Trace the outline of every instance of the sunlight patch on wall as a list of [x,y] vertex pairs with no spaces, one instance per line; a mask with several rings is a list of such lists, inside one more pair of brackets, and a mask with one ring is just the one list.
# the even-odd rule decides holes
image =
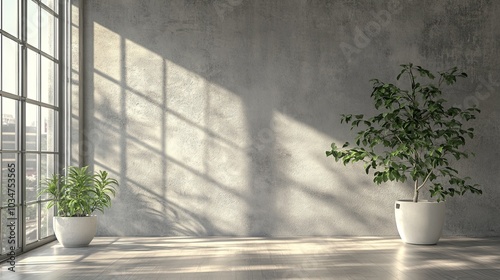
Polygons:
[[244,105],[239,97],[228,90],[211,82],[204,78],[168,60],[167,67],[168,71],[167,88],[167,156],[172,159],[168,161],[168,181],[172,191],[170,196],[195,213],[202,215],[210,221],[212,225],[206,225],[208,230],[217,229],[226,234],[234,233],[234,222],[243,219],[247,205],[245,201],[247,195],[244,188],[248,183],[248,159],[243,148],[248,138],[244,110]]
[[121,36],[115,32],[95,22],[94,25],[94,34],[95,34],[102,38],[107,38],[104,40],[94,40],[93,45],[93,50],[100,50],[95,53],[94,62],[94,69],[101,71],[105,75],[115,80],[119,81],[121,78],[121,65],[120,61],[122,52],[121,40]]
[[141,45],[130,40],[126,39],[125,44],[122,73],[123,81],[125,88],[127,115],[127,131],[132,135],[136,135],[144,144],[162,150],[161,141],[165,137],[166,129],[166,124],[162,121],[166,108],[166,101],[168,97],[168,93],[165,88],[168,72],[165,61],[162,57]]
[[[204,78],[168,60],[167,65],[168,72],[167,89],[167,120],[168,128],[172,132],[168,138],[168,155],[187,164],[199,165],[204,157],[209,157],[211,161],[204,165],[203,173],[211,173],[211,166],[226,163],[236,156],[242,158],[242,148],[248,139],[243,104],[239,97],[224,88],[212,83]],[[192,151],[201,152],[202,157],[192,157]],[[228,165],[234,167],[234,163]]]

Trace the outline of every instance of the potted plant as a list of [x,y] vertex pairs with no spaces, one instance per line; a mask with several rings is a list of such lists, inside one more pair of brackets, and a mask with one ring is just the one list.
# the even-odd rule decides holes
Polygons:
[[[379,113],[372,117],[348,114],[341,117],[341,122],[350,123],[351,129],[360,129],[355,138],[355,145],[351,146],[347,141],[340,149],[334,142],[325,154],[344,164],[361,161],[365,163],[364,167],[367,174],[373,172],[373,180],[377,185],[390,180],[403,183],[410,179],[413,181],[413,199],[396,201],[395,206],[396,222],[399,234],[404,242],[415,244],[435,244],[440,238],[444,221],[445,206],[444,200],[455,195],[463,195],[468,192],[478,194],[482,193],[477,184],[468,184],[468,177],[460,177],[458,171],[451,166],[455,163],[473,154],[463,150],[467,138],[472,139],[474,135],[474,128],[465,128],[465,123],[476,118],[475,114],[481,112],[476,107],[462,108],[446,105],[447,101],[443,96],[443,86],[454,84],[458,78],[467,77],[466,73],[459,72],[456,67],[446,71],[438,72],[438,81],[434,84],[435,75],[428,70],[410,63],[401,65],[402,69],[397,78],[398,82],[402,77],[408,78],[409,87],[405,88],[375,79],[371,80],[373,87],[371,97]],[[429,190],[431,199],[436,197],[436,201],[420,200],[419,195],[424,188]]]
[[97,217],[91,214],[96,210],[104,212],[104,209],[111,206],[111,196],[115,196],[115,189],[118,185],[117,180],[109,177],[107,171],[100,171],[92,175],[87,166],[83,167],[75,167],[71,166],[67,168],[67,175],[54,174],[51,178],[47,178],[43,183],[43,187],[39,195],[48,194],[48,198],[53,199],[48,203],[47,208],[56,207],[57,214],[53,219],[53,226],[56,237],[61,244],[65,247],[77,247],[88,246],[96,234],[97,224]]

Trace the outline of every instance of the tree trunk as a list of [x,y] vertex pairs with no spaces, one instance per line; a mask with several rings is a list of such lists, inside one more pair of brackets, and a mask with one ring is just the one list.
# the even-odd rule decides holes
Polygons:
[[418,202],[419,191],[418,188],[418,180],[416,180],[415,183],[414,187],[414,191],[413,202],[416,202],[414,203]]

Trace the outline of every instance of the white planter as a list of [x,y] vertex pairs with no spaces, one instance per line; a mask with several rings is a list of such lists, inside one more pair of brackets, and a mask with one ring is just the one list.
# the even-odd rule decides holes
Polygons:
[[97,227],[97,216],[90,216],[88,217],[54,217],[53,220],[54,231],[57,239],[64,247],[83,247],[88,246],[94,237],[96,233]]
[[419,201],[417,204],[410,200],[399,200],[395,202],[395,215],[397,228],[400,236],[403,242],[411,244],[428,245],[436,244],[441,236],[444,223],[445,213],[445,202],[439,202]]

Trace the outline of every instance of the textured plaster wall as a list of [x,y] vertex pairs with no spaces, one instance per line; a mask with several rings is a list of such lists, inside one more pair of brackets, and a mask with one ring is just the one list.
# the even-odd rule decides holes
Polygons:
[[393,80],[399,71],[399,64],[411,61],[437,71],[457,66],[470,74],[450,92],[452,103],[461,106],[475,104],[484,111],[474,125],[479,135],[468,146],[478,156],[457,167],[483,186],[484,195],[449,199],[445,235],[500,236],[499,198],[500,114],[499,107],[500,71],[500,1],[304,1],[196,0],[174,1],[90,0],[84,2],[84,93],[84,145],[85,161],[96,169],[107,169],[122,182],[113,206],[100,220],[99,234],[139,236],[180,235],[292,236],[297,235],[397,235],[393,214],[394,200],[411,197],[411,187],[398,184],[373,185],[371,176],[364,175],[362,165],[345,167],[324,156],[331,142],[343,143],[355,134],[339,122],[341,113],[374,113],[369,98],[371,91],[370,78]]
[[80,0],[71,0],[70,3],[71,31],[72,36],[70,37],[71,47],[69,50],[71,63],[70,65],[71,71],[69,102],[71,106],[69,128],[70,141],[69,154],[69,164],[73,166],[78,166],[82,160],[82,155],[80,151],[83,141],[79,137],[84,134],[81,128],[83,116],[82,109],[83,111],[83,105],[81,101],[84,95],[79,93],[83,91],[81,86],[80,79],[82,78],[80,66],[80,57],[83,55],[82,50],[82,45],[80,42],[80,9],[81,5]]

